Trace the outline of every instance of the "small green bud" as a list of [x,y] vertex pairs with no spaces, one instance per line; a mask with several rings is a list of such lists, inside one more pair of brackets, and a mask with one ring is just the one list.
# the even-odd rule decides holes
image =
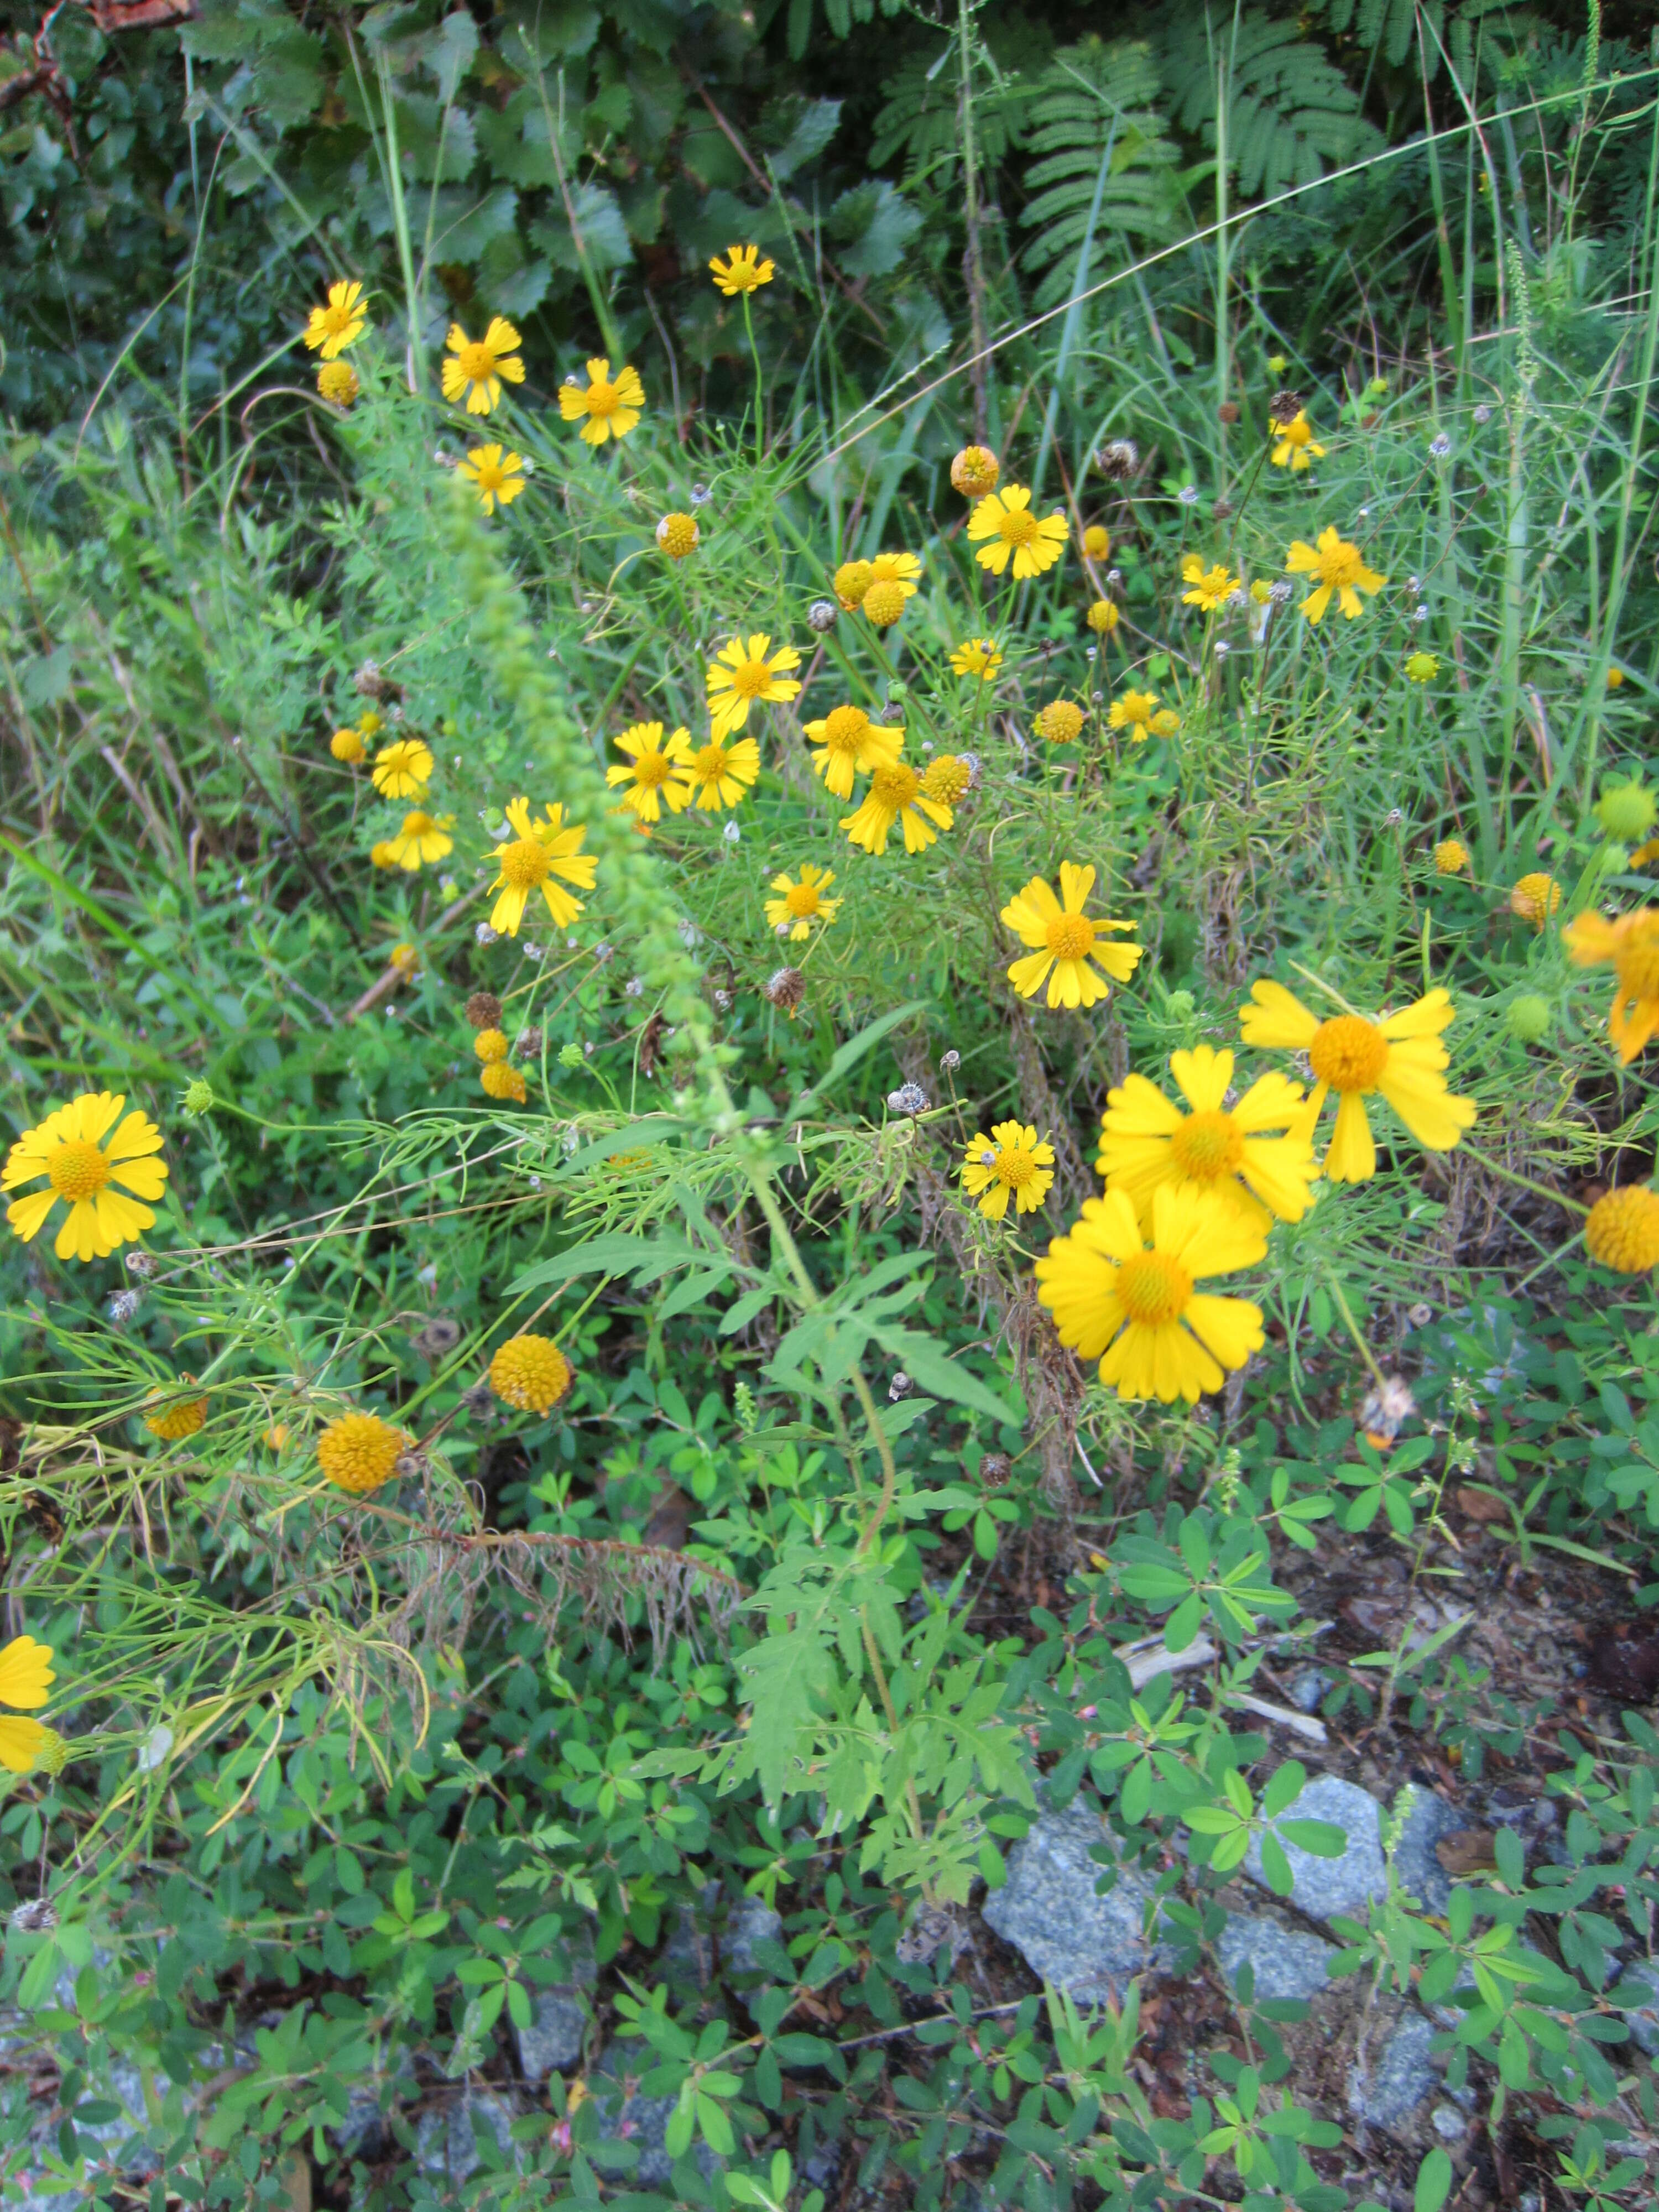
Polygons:
[[585,1066],[585,1054],[581,1045],[573,1042],[567,1043],[561,1048],[558,1056],[560,1066],[568,1070],[576,1070]]
[[1539,1044],[1548,1036],[1552,1026],[1552,1012],[1548,1001],[1538,994],[1527,994],[1512,1000],[1506,1010],[1505,1019],[1510,1034],[1518,1042],[1527,1044]]
[[1169,994],[1167,1004],[1169,1012],[1172,1019],[1183,1023],[1191,1019],[1195,1009],[1195,1000],[1193,994],[1184,989],[1178,989]]
[[1635,781],[1603,791],[1595,810],[1601,827],[1610,839],[1626,845],[1644,840],[1659,817],[1659,798]]
[[895,702],[904,700],[908,695],[908,687],[902,680],[894,679],[890,682],[887,688],[889,698]]
[[734,1410],[740,1430],[745,1435],[754,1434],[758,1424],[758,1409],[752,1389],[746,1381],[739,1380],[734,1387]]
[[200,1117],[209,1113],[216,1103],[214,1091],[207,1081],[199,1079],[191,1081],[185,1091],[181,1103],[183,1110],[192,1117]]

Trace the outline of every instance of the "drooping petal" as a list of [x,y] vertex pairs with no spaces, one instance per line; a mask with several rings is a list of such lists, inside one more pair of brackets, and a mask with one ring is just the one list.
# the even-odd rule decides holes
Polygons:
[[1333,1182],[1358,1182],[1371,1179],[1376,1173],[1376,1155],[1362,1094],[1346,1091],[1341,1097],[1332,1139],[1323,1166],[1324,1174]]
[[0,1650],[0,1703],[28,1710],[37,1709],[46,1703],[50,1688],[55,1679],[52,1648],[24,1634],[13,1639]]
[[0,1765],[13,1773],[27,1774],[52,1740],[54,1732],[37,1722],[13,1715],[0,1716]]
[[10,1203],[7,1209],[7,1222],[13,1232],[21,1242],[28,1243],[37,1234],[58,1200],[58,1193],[49,1186],[41,1191],[29,1193]]
[[1235,1370],[1243,1366],[1250,1355],[1263,1347],[1264,1339],[1262,1310],[1252,1302],[1241,1298],[1199,1293],[1189,1299],[1182,1316],[1189,1327],[1224,1369]]
[[1319,1172],[1310,1144],[1297,1136],[1247,1136],[1240,1171],[1245,1182],[1277,1218],[1291,1222],[1300,1219],[1310,1200],[1310,1186]]
[[117,1121],[125,1103],[125,1095],[106,1093],[87,1094],[71,1102],[62,1127],[64,1137],[96,1144]]
[[1121,1085],[1108,1091],[1106,1115],[1103,1118],[1103,1137],[1109,1138],[1157,1135],[1166,1138],[1181,1126],[1183,1117],[1179,1109],[1146,1077],[1131,1073]]
[[1441,1075],[1419,1073],[1393,1056],[1377,1082],[1378,1091],[1419,1142],[1431,1152],[1452,1149],[1477,1118],[1475,1102],[1450,1093]]
[[1241,1033],[1245,1044],[1261,1048],[1306,1049],[1320,1026],[1316,1018],[1288,989],[1273,981],[1263,979],[1252,985],[1251,1002],[1240,1009]]
[[136,1158],[158,1152],[163,1141],[159,1128],[142,1112],[135,1111],[123,1119],[106,1150],[106,1158],[111,1164]]

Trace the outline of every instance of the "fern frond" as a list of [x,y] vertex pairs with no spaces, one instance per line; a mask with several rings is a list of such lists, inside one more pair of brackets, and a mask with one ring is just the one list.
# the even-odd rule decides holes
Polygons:
[[1242,193],[1253,197],[1316,181],[1326,171],[1382,150],[1383,137],[1361,113],[1358,94],[1320,49],[1299,38],[1295,22],[1273,19],[1254,8],[1232,15],[1223,9],[1205,8],[1200,15],[1181,17],[1166,30],[1163,57],[1165,76],[1176,98],[1178,119],[1213,149],[1218,144],[1218,79],[1228,85],[1227,143],[1229,160]]

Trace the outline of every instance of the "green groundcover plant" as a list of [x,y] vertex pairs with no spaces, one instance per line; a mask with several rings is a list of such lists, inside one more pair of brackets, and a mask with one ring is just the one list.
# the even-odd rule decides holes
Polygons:
[[[580,265],[592,316],[555,356],[489,291],[434,320],[385,59],[355,119],[382,150],[400,287],[343,265],[289,301],[284,359],[206,413],[118,374],[74,417],[10,438],[4,468],[6,1133],[0,1687],[0,2165],[9,2203],[365,2205],[1371,2206],[1651,2201],[1656,1735],[1636,1695],[1594,1705],[1565,1670],[1528,1707],[1460,1650],[1480,1538],[1528,1589],[1636,1624],[1659,1597],[1652,1042],[1659,1016],[1650,387],[1659,335],[1659,116],[1651,69],[1604,80],[1595,26],[1571,74],[1406,149],[1356,143],[1374,192],[1426,175],[1437,335],[1373,299],[1345,344],[1286,351],[1249,259],[1311,187],[1265,149],[1216,155],[1216,210],[1173,265],[1107,197],[1128,173],[1176,224],[1175,141],[1148,130],[1094,156],[1083,227],[1000,292],[968,258],[962,336],[911,295],[878,371],[805,225],[740,224],[708,256],[697,324],[729,367],[729,405],[689,405],[671,332],[636,340],[605,266]],[[1142,1970],[1090,1990],[994,1945],[984,1922],[1065,1822],[1142,1936]],[[1529,1763],[1556,1819],[1552,1854],[1503,1826],[1432,1901],[1404,1852],[1431,1776],[1470,1788]],[[1316,2044],[1408,2017],[1431,2052],[1448,2128],[1367,2124],[1316,2078]],[[1378,1879],[1364,1908],[1315,1911],[1304,1871],[1350,1854],[1315,1766],[1379,1784]],[[1316,1999],[1263,1996],[1227,1936],[1254,1896],[1329,1953]],[[1410,1593],[1378,1648],[1325,1661],[1306,1577],[1334,1567]],[[1641,134],[1642,189],[1620,261],[1582,228],[1596,147]],[[962,17],[962,115],[986,60]]]

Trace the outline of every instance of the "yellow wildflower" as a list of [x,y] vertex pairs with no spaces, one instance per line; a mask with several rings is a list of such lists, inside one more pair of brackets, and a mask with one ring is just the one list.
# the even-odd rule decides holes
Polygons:
[[981,566],[1000,577],[1012,560],[1012,574],[1018,581],[1043,574],[1060,558],[1068,534],[1065,517],[1057,511],[1041,520],[1031,512],[1030,489],[1012,483],[1000,492],[993,492],[977,502],[970,514],[967,532],[969,541],[980,545],[975,556]]
[[159,1158],[161,1133],[141,1110],[122,1116],[125,1095],[85,1092],[55,1109],[12,1144],[0,1174],[0,1189],[10,1191],[45,1176],[47,1187],[10,1201],[6,1218],[14,1235],[25,1243],[33,1241],[61,1198],[68,1209],[53,1245],[58,1258],[86,1261],[108,1256],[155,1224],[152,1205],[161,1198],[169,1170]]
[[1327,449],[1316,441],[1314,430],[1304,412],[1299,410],[1290,422],[1274,426],[1277,440],[1273,447],[1270,458],[1273,465],[1290,468],[1293,473],[1304,471],[1309,468],[1311,459],[1325,456]]
[[331,283],[326,305],[312,307],[302,340],[308,349],[320,352],[323,362],[330,362],[357,339],[366,326],[366,310],[362,305],[362,284],[357,281]]
[[639,374],[630,366],[624,366],[612,380],[607,357],[593,357],[586,363],[589,380],[587,386],[568,380],[559,386],[560,413],[567,423],[585,419],[580,435],[583,441],[597,447],[611,436],[620,441],[637,425],[646,400]]
[[815,921],[827,927],[834,919],[842,901],[823,896],[835,879],[834,872],[805,862],[799,867],[798,881],[784,872],[773,878],[770,888],[777,896],[765,902],[765,919],[778,934],[797,942],[806,939]]
[[492,854],[498,861],[498,877],[491,888],[500,892],[490,915],[490,926],[500,933],[516,937],[531,894],[539,888],[555,926],[566,928],[584,909],[553,878],[586,890],[594,887],[597,863],[595,858],[580,851],[586,830],[566,822],[562,805],[548,805],[544,821],[533,821],[527,797],[511,799],[505,812],[516,837],[495,846]]
[[501,401],[502,380],[519,385],[525,378],[524,363],[515,350],[522,341],[515,327],[501,317],[492,319],[482,340],[471,341],[459,323],[451,325],[447,337],[448,350],[441,369],[443,398],[452,404],[464,398],[467,413],[483,416],[492,412]]
[[1344,618],[1353,619],[1364,611],[1358,592],[1373,595],[1384,586],[1388,579],[1367,568],[1357,546],[1341,538],[1334,527],[1328,527],[1319,534],[1316,548],[1299,540],[1292,542],[1286,556],[1286,573],[1311,574],[1317,579],[1316,586],[1303,605],[1303,613],[1315,625],[1322,619],[1334,595],[1337,597]]
[[652,823],[660,819],[660,802],[665,800],[672,812],[681,811],[692,796],[690,786],[683,781],[691,752],[688,730],[681,726],[665,740],[661,721],[634,724],[615,740],[618,750],[628,757],[626,762],[606,768],[606,783],[612,787],[625,786],[621,805],[636,817]]
[[746,647],[741,639],[733,637],[707,668],[706,679],[713,736],[720,740],[745,725],[751,706],[761,702],[786,702],[797,696],[802,686],[784,673],[799,666],[799,655],[786,644],[772,653],[769,635],[756,633],[748,638]]
[[1047,1003],[1049,1007],[1088,1008],[1109,996],[1109,986],[1092,963],[1119,983],[1127,981],[1139,961],[1143,948],[1137,945],[1121,945],[1100,941],[1107,933],[1133,929],[1133,922],[1089,918],[1082,911],[1096,881],[1096,868],[1066,861],[1060,867],[1060,898],[1042,878],[1031,878],[999,915],[1032,951],[1007,969],[1008,979],[1023,996],[1032,997],[1048,979]]
[[994,1125],[989,1137],[977,1133],[965,1147],[961,1169],[963,1187],[985,1217],[1000,1221],[1005,1218],[1011,1194],[1019,1215],[1041,1210],[1054,1181],[1054,1149],[1046,1141],[1039,1142],[1035,1127],[1012,1120]]
[[474,485],[482,511],[490,514],[497,503],[504,508],[524,490],[526,482],[522,459],[514,452],[506,452],[496,443],[471,449],[458,465],[458,473]]
[[758,247],[752,244],[731,246],[725,261],[716,255],[708,263],[717,289],[727,298],[750,293],[772,281],[775,274],[773,260],[761,258]]

